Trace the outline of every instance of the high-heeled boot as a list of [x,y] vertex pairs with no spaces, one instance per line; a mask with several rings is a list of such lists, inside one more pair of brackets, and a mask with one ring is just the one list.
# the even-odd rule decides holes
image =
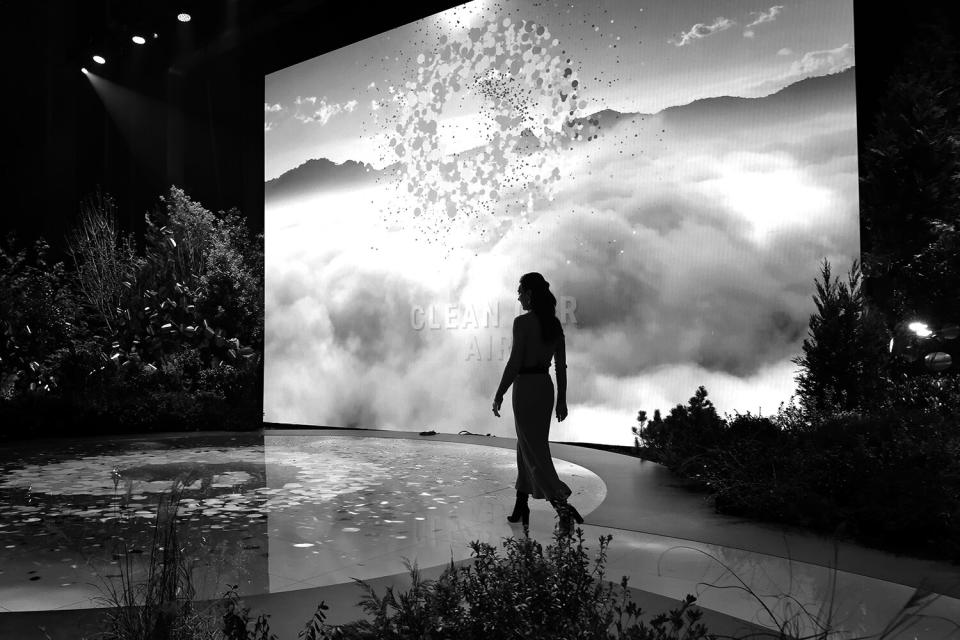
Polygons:
[[582,524],[584,520],[577,510],[564,499],[554,499],[549,501],[554,507],[559,517],[559,528],[561,536],[568,536],[573,534],[573,523],[575,520],[577,524]]
[[527,502],[528,500],[528,493],[517,491],[515,504],[513,512],[510,516],[507,516],[507,520],[512,523],[515,523],[522,520],[523,526],[528,526],[530,510]]

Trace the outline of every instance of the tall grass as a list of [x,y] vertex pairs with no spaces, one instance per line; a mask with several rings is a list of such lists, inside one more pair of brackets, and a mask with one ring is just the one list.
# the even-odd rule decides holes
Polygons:
[[105,630],[97,636],[103,640],[220,640],[222,636],[216,623],[215,604],[204,606],[194,600],[196,593],[193,582],[196,560],[188,560],[178,537],[176,514],[182,497],[183,483],[179,479],[173,483],[170,493],[159,499],[145,579],[141,582],[134,579],[135,571],[133,555],[124,543],[120,557],[119,586],[109,580],[104,581],[104,595],[96,600],[105,607]]
[[[837,618],[838,545],[834,542],[834,555],[830,573],[829,591],[825,602],[813,604],[802,602],[792,593],[759,594],[728,565],[715,555],[694,547],[679,545],[667,549],[661,557],[674,550],[682,549],[694,551],[708,557],[722,567],[734,580],[735,584],[718,585],[700,581],[697,586],[704,589],[732,589],[744,592],[757,602],[764,626],[772,627],[772,630],[737,636],[738,640],[761,638],[781,640],[881,640],[909,637],[915,640],[921,636],[903,635],[911,626],[925,619],[943,620],[952,629],[944,638],[960,637],[960,620],[946,620],[923,612],[943,596],[924,588],[916,588],[904,604],[879,632],[860,636],[854,631],[845,629]],[[792,558],[787,558],[791,565],[791,581],[792,585]],[[734,638],[734,636],[713,636],[717,638]]]

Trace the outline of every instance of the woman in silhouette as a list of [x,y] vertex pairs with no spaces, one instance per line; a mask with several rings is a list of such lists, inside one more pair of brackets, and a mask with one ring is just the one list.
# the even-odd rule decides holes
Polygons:
[[561,535],[572,534],[573,521],[583,523],[582,517],[566,500],[573,492],[558,476],[552,461],[548,443],[551,415],[554,405],[554,386],[548,372],[550,360],[554,358],[557,383],[556,415],[559,422],[567,417],[565,342],[562,327],[555,314],[556,300],[543,276],[535,272],[522,275],[518,289],[519,299],[526,313],[514,318],[512,350],[493,402],[493,412],[498,417],[505,392],[513,384],[512,404],[516,426],[518,472],[516,502],[510,522],[522,521],[525,527],[529,521],[528,496],[549,500],[558,513]]

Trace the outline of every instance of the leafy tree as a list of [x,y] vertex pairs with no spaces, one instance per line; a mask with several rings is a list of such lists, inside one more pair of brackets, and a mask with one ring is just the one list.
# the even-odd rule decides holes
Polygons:
[[263,259],[262,236],[252,237],[241,215],[235,209],[215,215],[190,199],[183,190],[172,186],[167,196],[161,198],[162,206],[152,215],[146,215],[146,230],[147,259],[152,266],[147,283],[151,289],[178,284],[194,292],[198,313],[214,327],[246,343],[262,347],[263,301]]
[[61,383],[61,368],[65,361],[77,357],[83,330],[75,295],[62,262],[52,264],[48,261],[49,245],[42,239],[36,241],[30,251],[16,248],[16,239],[9,235],[0,250],[0,374],[3,378],[0,396],[7,399],[24,392],[49,392],[58,389]]
[[862,276],[858,260],[853,262],[846,283],[832,277],[830,263],[824,259],[821,269],[821,280],[815,281],[816,293],[813,297],[818,313],[810,316],[809,337],[803,340],[801,355],[792,360],[801,368],[796,378],[798,394],[802,407],[811,412],[870,410],[872,402],[882,385],[889,361],[886,351],[888,335],[878,314],[865,302],[862,290]]
[[216,220],[200,283],[198,304],[202,313],[231,335],[235,335],[242,341],[262,349],[263,339],[263,235],[252,238],[239,212],[234,209],[227,212]]
[[861,163],[861,211],[864,270],[869,294],[885,315],[888,328],[909,316],[945,321],[960,317],[960,234],[960,84],[956,81],[960,67],[960,53],[953,35],[941,23],[923,27],[900,68],[894,73],[876,121],[876,132],[865,142]]
[[236,210],[214,215],[174,186],[153,216],[148,213],[144,255],[137,256],[131,236],[119,233],[114,200],[99,193],[84,200],[76,226],[67,237],[68,254],[73,260],[73,270],[50,262],[48,247],[42,240],[30,249],[17,249],[12,238],[0,247],[0,394],[3,424],[16,424],[20,433],[31,429],[55,431],[80,424],[98,429],[148,428],[175,423],[191,429],[226,424],[250,425],[261,418],[259,353],[262,348],[263,237],[253,237]]
[[[177,281],[186,282],[193,277],[199,278],[205,270],[207,254],[215,232],[216,217],[199,203],[191,200],[182,189],[172,186],[168,194],[160,198],[162,205],[154,215],[162,224],[159,230],[155,229],[157,223],[147,213],[148,245],[148,255],[160,255],[165,259],[157,259],[155,263],[158,267],[162,265],[168,267],[170,271],[157,270],[158,277],[169,277]],[[170,252],[158,251],[160,245],[169,243],[175,251]],[[156,238],[157,230],[162,234],[169,231],[164,238]]]
[[112,197],[98,193],[83,200],[77,226],[67,235],[67,252],[74,262],[76,281],[86,303],[103,323],[108,334],[113,334],[117,323],[117,314],[127,291],[126,287],[142,265],[136,254],[132,234],[123,235],[118,231],[116,207]]
[[[76,269],[76,278],[80,291],[105,331],[95,336],[102,359],[97,380],[106,381],[119,370],[125,389],[142,392],[142,374],[164,373],[164,381],[181,383],[187,389],[202,385],[232,401],[259,396],[250,389],[258,360],[257,350],[248,345],[251,338],[262,341],[262,251],[236,211],[216,216],[191,199],[181,190],[173,186],[154,215],[147,213],[144,257],[135,256],[132,238],[118,234],[114,204],[110,197],[98,195],[85,200],[78,225],[67,238]],[[199,371],[180,370],[182,363],[199,359],[200,368],[226,366],[223,370],[203,376]]]

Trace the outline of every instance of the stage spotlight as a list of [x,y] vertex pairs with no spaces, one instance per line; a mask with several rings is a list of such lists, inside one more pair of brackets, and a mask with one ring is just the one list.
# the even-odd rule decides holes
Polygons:
[[139,35],[135,35],[131,38],[133,42],[139,45],[143,45],[146,41],[145,38]]
[[180,13],[177,17],[178,20],[185,23],[190,21],[192,19],[191,18],[190,14],[186,13]]
[[106,63],[106,59],[99,55],[95,55],[91,57],[95,62],[102,65]]
[[85,68],[87,67],[81,67],[81,72],[86,75],[87,74],[89,74],[89,71]]

